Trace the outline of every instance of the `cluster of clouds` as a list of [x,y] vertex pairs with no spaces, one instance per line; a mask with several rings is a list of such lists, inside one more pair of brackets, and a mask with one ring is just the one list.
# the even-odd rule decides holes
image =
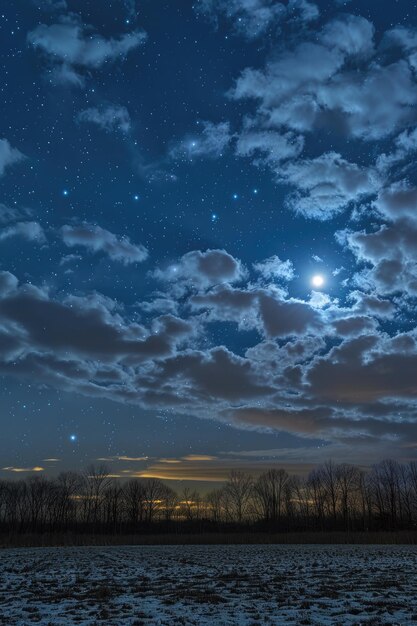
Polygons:
[[[26,378],[73,392],[136,404],[147,409],[168,410],[216,420],[242,428],[264,431],[284,431],[304,440],[322,440],[335,445],[386,445],[388,441],[404,450],[414,440],[417,394],[414,378],[417,362],[417,334],[414,330],[389,336],[382,328],[384,321],[393,319],[399,309],[389,300],[357,290],[352,296],[352,306],[344,307],[330,299],[319,307],[314,300],[295,299],[287,294],[285,284],[294,277],[291,264],[274,256],[248,269],[224,250],[187,253],[177,261],[177,277],[163,267],[153,278],[163,285],[165,301],[174,300],[178,313],[158,313],[157,304],[145,323],[136,312],[134,317],[115,301],[96,293],[84,297],[54,293],[30,284],[22,284],[9,272],[0,273],[0,372]],[[234,323],[242,330],[256,330],[258,341],[239,355],[223,345],[209,345],[211,327],[225,323]],[[283,286],[278,288],[274,278],[277,274]]]
[[26,157],[16,148],[11,146],[8,140],[3,138],[4,139],[0,139],[0,178],[4,174],[6,169],[16,163],[23,160]]
[[[227,95],[232,102],[247,102],[252,108],[235,131],[230,121],[200,121],[198,129],[170,148],[170,159],[220,158],[227,151],[270,171],[278,184],[290,187],[285,206],[305,219],[328,220],[351,210],[355,220],[335,234],[338,242],[351,253],[356,267],[347,305],[314,292],[306,299],[289,296],[289,286],[297,272],[291,260],[275,255],[248,266],[223,249],[194,250],[148,273],[156,288],[151,297],[136,304],[134,316],[115,301],[97,293],[84,296],[56,293],[32,284],[22,284],[8,271],[0,271],[0,372],[89,396],[136,404],[147,409],[172,410],[249,429],[287,432],[303,440],[322,440],[337,445],[389,446],[404,450],[415,441],[417,398],[417,330],[407,311],[417,292],[417,189],[407,177],[409,162],[417,150],[417,30],[396,26],[376,40],[374,25],[365,17],[343,14],[323,24],[317,6],[306,0],[290,0],[286,4],[270,0],[200,0],[195,9],[214,20],[231,22],[235,32],[251,40],[294,20],[297,34],[288,45],[280,40],[262,67],[244,69]],[[28,34],[28,43],[44,57],[52,82],[83,86],[90,73],[124,56],[144,43],[146,36],[141,30],[106,39],[67,12],[50,25],[41,24]],[[144,262],[150,254],[145,246],[92,223],[66,224],[56,232],[65,246],[127,265]],[[0,242],[16,237],[38,244],[47,244],[48,234],[30,214],[0,204]],[[107,103],[80,111],[77,123],[97,125],[101,130],[129,134],[133,122],[124,106]],[[230,323],[257,340],[238,353],[212,338],[212,328],[230,328]],[[0,177],[26,157],[4,138],[0,142]],[[44,9],[68,11],[64,1],[43,0]],[[405,316],[408,329],[388,332],[389,324]],[[332,142],[349,147],[348,155],[332,146]]]
[[93,225],[86,223],[74,226],[70,225],[63,226],[61,230],[62,238],[65,245],[71,247],[83,247],[92,253],[102,252],[107,255],[111,260],[120,262],[126,265],[144,262],[148,257],[148,251],[146,247],[141,244],[133,244],[127,236],[121,237],[97,225]]
[[289,0],[285,4],[274,0],[197,0],[195,7],[196,12],[207,17],[218,26],[220,18],[231,21],[235,32],[249,39],[255,39],[264,35],[269,31],[275,30],[285,22],[293,21],[297,23],[308,23],[317,19],[320,13],[316,4],[307,0]]
[[[147,37],[145,31],[137,30],[123,34],[116,38],[106,38],[95,32],[92,27],[84,24],[75,13],[63,13],[54,24],[40,24],[28,34],[28,44],[40,52],[48,66],[49,72],[49,80],[55,84],[69,84],[74,86],[83,87],[90,72],[100,69],[106,64],[115,62],[145,43]],[[60,3],[60,8],[65,10],[65,4]]]
[[[221,148],[216,152],[219,157],[231,145],[237,156],[251,159],[254,165],[270,168],[278,184],[289,185],[294,190],[287,198],[288,208],[308,218],[327,220],[355,205],[372,201],[380,188],[396,180],[392,169],[416,150],[415,126],[416,122],[417,86],[415,78],[415,60],[417,56],[417,31],[400,27],[393,28],[376,41],[374,25],[367,19],[358,15],[342,14],[325,23],[306,30],[285,46],[279,37],[263,68],[245,68],[237,78],[228,95],[232,101],[252,103],[252,113],[245,115],[240,129],[231,132],[227,121],[217,125],[207,122],[200,140],[195,139],[196,152],[201,155],[207,146],[209,156],[216,154],[207,136],[212,135],[214,143],[219,130],[223,130]],[[238,0],[226,3],[206,0],[197,5],[201,11],[216,15],[224,14],[232,20],[238,15],[242,29],[247,27],[243,14],[255,16],[257,7],[271,15],[275,10],[284,11],[282,4],[260,0]],[[331,148],[312,156],[325,142],[323,136],[328,138],[329,147],[335,140],[346,145],[384,142],[393,143],[392,152],[365,164],[355,162]],[[284,10],[290,10],[290,2]]]
[[[191,155],[193,146],[198,157],[220,157],[227,151],[271,172],[278,186],[289,189],[285,202],[286,208],[307,219],[327,221],[344,214],[347,222],[352,216],[354,227],[336,233],[337,241],[351,252],[358,269],[351,282],[358,288],[387,295],[416,296],[417,189],[412,180],[412,165],[417,149],[417,31],[415,27],[396,26],[377,36],[373,23],[363,16],[336,12],[327,22],[322,19],[318,8],[309,3],[311,10],[304,13],[305,28],[288,38],[274,37],[264,65],[244,68],[227,94],[230,100],[252,108],[246,112],[238,129],[226,121],[218,123],[205,122],[201,136],[187,137],[171,153],[175,158],[182,147],[187,146]],[[195,5],[198,12],[209,16],[219,25],[221,20],[232,25],[236,35],[254,38],[279,25],[291,11],[298,10],[298,19],[302,19],[304,3],[281,3],[270,0],[202,0]],[[212,149],[221,130],[219,150]]]
[[[145,262],[148,258],[149,254],[148,250],[143,244],[131,242],[130,237],[118,235],[97,225],[84,222],[78,224],[64,225],[57,231],[46,232],[40,223],[31,219],[31,211],[26,211],[0,204],[0,243],[16,237],[40,245],[48,245],[50,238],[58,236],[66,247],[83,249],[90,254],[99,254],[108,258],[112,261],[121,263],[125,266]],[[79,255],[67,255],[62,258],[62,263],[81,258]]]
[[[148,257],[148,250],[143,244],[133,244],[127,236],[119,236],[97,225],[84,222],[76,225],[65,225],[60,229],[59,234],[64,244],[69,247],[82,247],[92,254],[99,253],[107,255],[113,261],[120,262],[126,265],[144,262]],[[47,244],[48,240],[47,234],[40,223],[32,219],[32,212],[0,203],[0,243],[16,237],[39,244]],[[12,147],[7,139],[0,139],[0,178],[7,168],[22,161],[26,157],[16,148]],[[112,124],[109,110],[105,109],[101,118],[90,120],[91,113],[95,109],[87,109],[83,114],[90,113],[83,117],[83,121],[92,121],[104,126]],[[121,118],[117,116],[112,120],[116,119],[121,123]]]
[[[373,265],[357,272],[357,290],[351,293],[349,307],[313,292],[307,301],[289,296],[288,285],[297,276],[292,262],[275,255],[248,267],[224,250],[191,251],[167,266],[156,268],[149,275],[159,286],[150,302],[137,303],[134,319],[117,302],[97,293],[86,296],[51,294],[46,287],[19,283],[17,277],[6,271],[0,272],[0,372],[78,393],[136,404],[148,409],[169,410],[217,420],[243,428],[288,432],[297,438],[328,441],[333,445],[360,444],[376,446],[397,445],[404,450],[413,442],[417,401],[413,374],[417,365],[417,336],[416,329],[389,335],[382,326],[401,312],[401,296],[416,293],[416,228],[413,209],[416,190],[400,182],[381,190],[374,202],[374,210],[389,222],[370,233],[345,230],[338,233],[339,240],[350,248],[360,262]],[[102,254],[125,265],[143,262],[149,256],[146,248],[94,224],[64,225],[59,232],[64,245]],[[17,235],[37,244],[46,242],[45,230],[26,212],[0,205],[1,242]],[[255,331],[259,340],[239,355],[223,345],[209,345],[211,327],[233,323],[241,331]],[[357,187],[368,184],[362,172],[356,169],[351,173]],[[404,135],[396,150],[402,149],[411,135]],[[393,291],[402,293],[396,300],[387,298]],[[148,321],[140,322],[142,312]]]
[[107,132],[112,132],[119,131],[123,133],[128,133],[131,129],[131,120],[130,115],[126,107],[112,104],[108,104],[99,108],[100,107],[91,107],[83,110],[78,113],[76,120],[81,123],[88,123],[97,125],[101,129]]

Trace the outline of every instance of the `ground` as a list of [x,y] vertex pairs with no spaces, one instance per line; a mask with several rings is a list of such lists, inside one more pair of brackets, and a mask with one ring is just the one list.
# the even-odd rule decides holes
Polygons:
[[277,625],[402,625],[417,624],[417,546],[376,546],[236,545],[232,546],[159,546],[5,549],[0,552],[0,624],[6,626],[38,624],[44,626],[73,625],[92,626],[102,624],[113,626],[237,625],[242,626]]

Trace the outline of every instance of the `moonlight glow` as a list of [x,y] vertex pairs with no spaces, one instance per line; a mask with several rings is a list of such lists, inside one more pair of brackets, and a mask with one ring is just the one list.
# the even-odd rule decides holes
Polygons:
[[312,277],[312,283],[313,287],[318,288],[320,288],[324,286],[325,281],[323,276],[318,274]]

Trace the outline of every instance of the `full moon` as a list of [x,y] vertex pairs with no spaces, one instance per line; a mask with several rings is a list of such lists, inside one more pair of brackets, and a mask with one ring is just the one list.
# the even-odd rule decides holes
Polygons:
[[324,285],[324,277],[321,275],[314,275],[312,278],[312,283],[313,287],[320,288]]

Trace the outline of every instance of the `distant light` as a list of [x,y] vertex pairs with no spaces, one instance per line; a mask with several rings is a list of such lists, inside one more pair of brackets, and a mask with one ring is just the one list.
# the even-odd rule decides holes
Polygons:
[[258,189],[254,189],[253,192],[255,195],[258,194]]
[[211,221],[214,222],[218,220],[218,215],[215,213],[214,212],[211,216]]
[[233,194],[233,199],[237,200],[238,198],[238,194],[236,193]]
[[134,195],[134,200],[137,201],[139,200],[139,195]]
[[319,288],[323,287],[325,281],[323,276],[321,275],[314,275],[312,278],[312,284],[315,288]]
[[70,435],[70,439],[73,443],[74,442],[77,440],[77,436],[75,434],[71,434],[73,435]]
[[69,191],[66,189],[64,189],[63,192],[63,196],[67,196],[69,195]]

